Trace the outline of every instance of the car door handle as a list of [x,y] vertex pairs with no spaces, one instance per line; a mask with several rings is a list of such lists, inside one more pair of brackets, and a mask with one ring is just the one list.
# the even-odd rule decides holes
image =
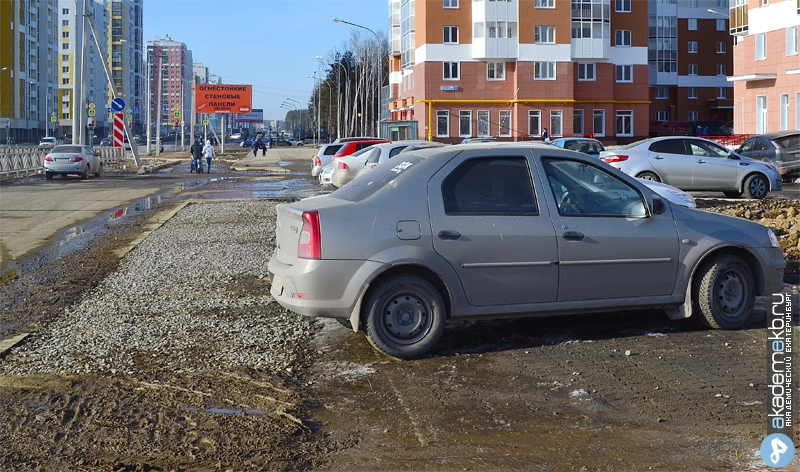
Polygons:
[[568,231],[563,234],[563,238],[567,240],[575,241],[579,241],[583,239],[584,239],[584,235],[582,233],[575,231]]
[[662,156],[658,155],[654,157],[654,159],[658,160],[662,160],[665,158]]
[[441,239],[446,240],[455,240],[460,239],[461,235],[458,231],[452,230],[443,230],[438,233],[438,237]]
[[706,163],[706,161],[702,159],[700,159],[696,161],[698,164],[702,164]]

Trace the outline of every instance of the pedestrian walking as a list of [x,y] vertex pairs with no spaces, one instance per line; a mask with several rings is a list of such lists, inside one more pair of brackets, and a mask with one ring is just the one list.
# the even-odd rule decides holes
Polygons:
[[261,143],[260,138],[257,138],[254,142],[252,146],[252,151],[254,155],[255,158],[257,155],[258,150],[261,148]]
[[202,150],[206,160],[207,168],[207,172],[210,173],[210,169],[211,163],[212,158],[215,157],[215,152],[214,148],[211,144],[210,140],[207,140],[205,145]]
[[200,139],[196,139],[194,143],[190,148],[192,159],[192,164],[190,172],[194,171],[199,173],[202,172],[202,164],[203,148]]
[[543,128],[543,131],[541,136],[542,140],[546,142],[550,142],[550,137],[547,128]]

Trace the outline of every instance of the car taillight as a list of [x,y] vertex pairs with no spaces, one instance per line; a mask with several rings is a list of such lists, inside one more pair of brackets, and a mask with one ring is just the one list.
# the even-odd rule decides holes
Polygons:
[[314,165],[317,166],[321,166],[321,160],[319,156],[315,156],[314,161]]
[[44,161],[48,162],[52,162],[54,161],[52,157],[48,154],[44,159]]
[[298,257],[306,259],[321,259],[321,240],[319,215],[317,210],[302,213],[303,224],[298,245]]
[[83,160],[83,157],[79,156],[73,156],[75,157],[70,158],[69,162],[79,162]]
[[339,161],[337,166],[338,170],[343,171],[349,171],[349,167],[345,162],[341,161]]
[[610,164],[610,163],[621,162],[625,161],[630,157],[626,155],[609,155],[602,158],[603,161]]

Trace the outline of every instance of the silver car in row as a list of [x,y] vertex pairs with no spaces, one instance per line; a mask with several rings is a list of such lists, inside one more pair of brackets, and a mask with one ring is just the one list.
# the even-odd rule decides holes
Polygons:
[[753,199],[762,199],[771,191],[778,191],[782,189],[781,175],[773,165],[742,156],[710,140],[696,137],[671,136],[647,139],[629,144],[612,151],[601,151],[600,158],[628,175],[665,183],[683,190],[698,191],[720,191],[730,198],[736,198],[742,196]]
[[463,144],[401,153],[333,193],[277,206],[276,248],[268,265],[272,297],[285,308],[304,315],[335,318],[355,330],[365,330],[369,341],[382,352],[398,358],[412,358],[426,353],[441,337],[445,320],[546,315],[623,310],[664,309],[672,320],[694,316],[710,327],[730,329],[743,326],[750,318],[756,296],[781,291],[785,259],[774,234],[767,227],[742,219],[672,204],[643,183],[590,156],[540,143]]

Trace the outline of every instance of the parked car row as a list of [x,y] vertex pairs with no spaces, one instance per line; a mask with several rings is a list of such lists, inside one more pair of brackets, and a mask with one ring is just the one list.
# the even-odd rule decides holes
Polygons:
[[[616,165],[633,157],[610,164],[594,157],[537,142],[518,143],[471,143],[400,152],[330,194],[277,206],[276,249],[268,265],[271,295],[283,306],[302,315],[335,318],[356,331],[363,330],[374,347],[388,355],[403,359],[421,356],[438,343],[445,321],[661,308],[672,319],[695,317],[711,328],[735,329],[749,322],[756,297],[781,291],[785,260],[774,233],[762,225],[736,217],[693,209],[666,199],[644,181],[619,170]],[[754,161],[740,167],[765,171],[767,164]],[[740,164],[745,158],[723,158]]]

